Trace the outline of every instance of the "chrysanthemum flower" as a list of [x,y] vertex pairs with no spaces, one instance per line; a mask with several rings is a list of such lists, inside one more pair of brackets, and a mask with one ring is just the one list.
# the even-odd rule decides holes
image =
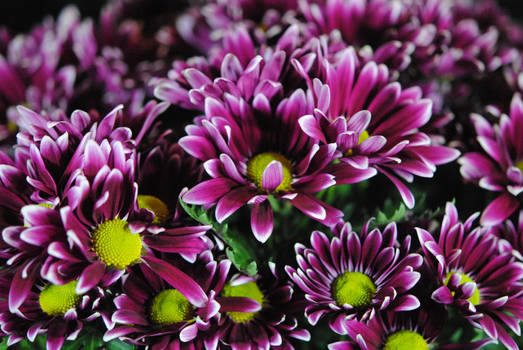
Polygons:
[[338,237],[330,239],[323,233],[316,231],[311,234],[312,250],[299,243],[295,245],[298,269],[286,265],[286,270],[290,277],[306,294],[307,303],[305,314],[311,324],[315,325],[324,314],[330,316],[330,328],[340,334],[344,334],[343,324],[346,319],[368,320],[373,318],[377,312],[387,310],[394,312],[414,310],[420,306],[419,300],[408,291],[417,284],[421,274],[415,270],[422,265],[422,257],[417,254],[409,254],[408,239],[401,250],[397,239],[396,224],[388,224],[383,233],[376,229],[369,231],[369,220],[363,228],[360,235],[352,232],[349,224],[343,227]]
[[[318,106],[312,114],[301,117],[299,123],[304,133],[326,144],[335,143],[338,151],[342,153],[340,164],[336,164],[334,173],[338,184],[352,182],[352,169],[365,170],[374,175],[378,171],[388,177],[398,189],[406,205],[411,209],[414,205],[414,196],[399,178],[409,182],[413,181],[414,176],[432,177],[437,165],[447,163],[458,157],[459,152],[448,147],[432,145],[429,137],[417,129],[427,124],[431,117],[432,101],[422,98],[421,88],[413,87],[403,90],[398,82],[391,82],[387,67],[370,62],[363,65],[359,60],[354,49],[351,47],[335,55],[333,64],[323,59],[320,78],[309,82],[311,92],[318,101]],[[346,170],[349,176],[346,181]]]
[[463,223],[458,220],[458,213],[453,204],[447,203],[446,212],[437,241],[430,233],[423,229],[417,228],[418,237],[421,244],[427,265],[433,273],[433,277],[437,282],[438,288],[431,294],[434,300],[443,304],[456,306],[465,317],[476,327],[482,329],[493,339],[498,339],[510,349],[519,349],[514,340],[502,326],[506,325],[517,334],[520,334],[519,322],[523,317],[523,300],[521,287],[523,280],[523,264],[516,262],[512,254],[501,251],[497,237],[489,232],[488,228],[479,227],[472,229],[472,225],[479,214],[474,214]]
[[[118,337],[136,345],[147,345],[153,348],[177,348],[181,346],[194,346],[192,342],[216,343],[217,339],[206,338],[205,332],[210,326],[210,320],[216,316],[221,307],[226,308],[225,304],[235,305],[231,310],[242,310],[246,312],[257,312],[262,306],[248,298],[220,298],[216,295],[224,285],[231,264],[229,260],[214,261],[211,251],[203,252],[194,264],[179,266],[172,260],[155,258],[133,268],[123,284],[123,294],[115,298],[114,302],[117,308],[111,319],[117,323],[116,327],[106,332],[103,340],[108,341]],[[219,300],[225,305],[220,306]]]
[[457,161],[461,164],[461,173],[465,180],[471,181],[490,191],[501,192],[485,209],[481,217],[481,223],[487,225],[494,225],[500,223],[518,209],[521,205],[523,189],[523,137],[523,103],[519,94],[515,94],[511,103],[509,116],[502,114],[498,124],[492,125],[483,117],[477,114],[472,114],[471,119],[476,131],[478,141],[484,152],[468,152]]
[[98,288],[84,294],[76,294],[77,280],[61,285],[50,284],[41,280],[36,281],[24,303],[16,314],[10,312],[7,303],[9,286],[13,277],[8,270],[3,269],[0,279],[0,294],[2,298],[0,305],[0,326],[2,330],[8,337],[8,346],[25,339],[33,342],[38,335],[43,334],[47,335],[46,349],[56,350],[60,349],[66,340],[75,340],[82,329],[84,322],[89,322],[101,316],[105,312],[97,307],[104,296],[102,289]]
[[248,0],[232,1],[212,0],[201,6],[191,8],[176,20],[176,32],[189,44],[203,54],[210,54],[213,50],[220,49],[220,44],[227,46],[227,41],[222,38],[231,34],[240,27],[248,31],[256,42],[256,46],[266,45],[270,39],[276,38],[289,23],[285,18],[285,12],[297,8],[297,0],[272,0],[258,1]]
[[[286,281],[278,277],[275,264],[269,263],[269,270],[255,278],[239,274],[233,275],[225,284],[219,293],[222,306],[220,310],[221,315],[217,323],[214,323],[209,332],[215,335],[215,343],[211,348],[229,348],[233,350],[280,349],[295,349],[290,342],[290,338],[306,341],[310,341],[310,335],[308,331],[299,327],[294,313],[301,311],[301,302],[296,296],[292,286]],[[255,312],[245,312],[229,309],[235,304],[229,303],[224,304],[224,300],[232,297],[240,297],[252,299],[262,305],[262,309]],[[224,307],[226,304],[229,310]]]
[[[349,320],[344,324],[344,328],[352,341],[343,341],[329,344],[329,350],[423,350],[432,349],[437,342],[437,338],[444,324],[446,317],[446,313],[436,305],[411,312],[403,313],[394,313],[390,312],[379,314],[367,323],[357,321],[353,320]],[[474,350],[480,348],[484,345],[492,342],[492,339],[486,339],[466,344],[445,345],[434,348],[439,350],[448,349]]]
[[[149,230],[148,223],[163,216],[159,200],[139,202],[137,194],[138,188],[134,180],[135,163],[133,153],[127,154],[119,141],[97,143],[93,140],[88,140],[85,144],[85,152],[76,159],[79,166],[75,176],[70,181],[71,185],[66,192],[67,204],[60,209],[60,214],[67,237],[68,244],[56,243],[49,248],[53,260],[49,262],[49,271],[65,273],[78,277],[78,292],[86,291],[98,284],[106,273],[110,273],[114,278],[109,284],[123,274],[127,267],[146,259],[150,249],[164,252],[194,255],[207,248],[201,238],[210,227],[206,226],[167,228],[157,227],[153,230]],[[142,206],[150,216],[144,220],[136,209]]]
[[[314,105],[301,89],[296,90],[289,96],[282,96],[284,88],[279,80],[284,66],[285,52],[279,51],[267,61],[257,55],[244,70],[235,56],[229,54],[222,64],[222,76],[213,82],[203,73],[194,69],[188,69],[185,74],[195,88],[188,94],[201,103],[206,115],[195,119],[196,124],[186,127],[188,136],[182,137],[179,142],[186,152],[203,161],[205,170],[213,178],[196,185],[181,197],[187,203],[210,206],[216,204],[216,218],[220,223],[245,204],[254,205],[251,214],[251,227],[256,238],[263,243],[268,239],[273,229],[273,212],[268,200],[269,195],[286,200],[310,217],[327,225],[335,224],[342,213],[315,198],[312,194],[327,188],[335,184],[334,177],[324,169],[337,155],[334,144],[320,145],[301,131],[297,119],[304,114],[312,112]],[[354,169],[347,172],[346,182],[359,182],[373,174],[373,170]]]
[[[7,108],[18,104],[27,103],[29,107],[37,110],[46,109],[53,110],[57,108],[65,108],[74,91],[73,87],[76,79],[76,70],[72,64],[64,64],[66,55],[74,55],[72,48],[76,49],[74,32],[78,31],[80,27],[93,26],[90,22],[81,23],[78,10],[71,6],[63,9],[55,23],[51,18],[33,29],[29,34],[16,36],[8,44],[6,56],[0,55],[0,99]],[[1,110],[3,119],[7,110]],[[10,111],[11,117],[14,111]],[[61,57],[65,58],[60,62]]]

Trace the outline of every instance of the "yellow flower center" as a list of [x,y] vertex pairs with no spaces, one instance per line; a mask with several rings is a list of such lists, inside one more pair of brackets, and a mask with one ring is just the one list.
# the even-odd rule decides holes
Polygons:
[[92,236],[93,249],[103,263],[108,266],[121,270],[125,269],[130,264],[138,261],[141,255],[142,243],[140,236],[131,232],[126,221],[119,218],[107,221],[101,224],[93,231]]
[[515,165],[523,174],[523,161],[520,161],[516,163]]
[[150,309],[150,318],[154,324],[160,327],[168,326],[176,323],[185,321],[189,319],[192,313],[193,309],[192,305],[189,302],[177,289],[168,289],[159,293],[153,300]]
[[283,156],[277,153],[270,152],[266,152],[257,155],[248,162],[247,169],[247,175],[250,180],[254,182],[258,189],[265,190],[262,185],[262,180],[263,172],[270,163],[275,160],[282,164],[283,172],[283,179],[279,186],[275,190],[275,192],[291,190],[291,186],[293,169],[291,162]]
[[147,209],[153,212],[154,216],[153,224],[161,225],[167,221],[169,214],[169,210],[166,204],[162,201],[156,197],[149,195],[138,195],[137,202],[138,200],[138,205],[140,209]]
[[428,345],[424,339],[421,335],[415,332],[407,330],[403,330],[394,333],[388,337],[386,342],[382,350],[427,350],[429,349]]
[[[244,284],[235,286],[230,285],[228,282],[224,287],[221,294],[225,297],[246,297],[254,300],[261,305],[263,305],[264,298],[263,294],[255,282],[249,282]],[[227,312],[227,314],[234,322],[239,323],[245,323],[253,319],[258,312]]]
[[346,272],[338,277],[337,277],[332,286],[332,295],[339,305],[348,304],[356,308],[362,307],[368,305],[372,300],[376,292],[376,287],[371,279],[365,274],[358,272]]
[[57,285],[49,284],[40,292],[39,301],[40,306],[43,311],[50,316],[56,316],[63,315],[70,309],[76,307],[82,297],[74,292],[78,281],[73,281],[63,285]]
[[[448,283],[452,275],[455,274],[459,275],[461,278],[460,286],[461,285],[468,282],[474,282],[470,277],[465,274],[458,272],[449,272],[446,277],[445,284],[446,285],[448,285]],[[468,300],[474,305],[478,305],[480,302],[480,294],[478,289],[477,286],[472,296],[467,299]],[[452,292],[452,296],[456,293]]]
[[[365,130],[359,135],[358,144],[358,145],[362,143],[362,142],[366,140],[370,137],[369,133]],[[353,154],[353,150],[351,149],[350,149],[344,154],[347,156],[349,156]]]

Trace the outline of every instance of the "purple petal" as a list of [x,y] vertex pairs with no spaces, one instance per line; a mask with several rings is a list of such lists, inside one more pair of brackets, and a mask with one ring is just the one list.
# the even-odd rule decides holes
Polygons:
[[199,184],[192,188],[188,191],[182,196],[182,200],[187,203],[191,204],[202,205],[207,204],[211,204],[215,203],[218,199],[230,191],[230,190],[238,185],[237,183],[229,179],[223,177],[205,181]]
[[381,167],[377,169],[391,180],[398,190],[407,208],[411,209],[414,207],[415,201],[413,194],[410,191],[405,185],[404,183],[397,178],[384,170]]
[[269,238],[272,232],[274,223],[273,222],[273,213],[271,205],[267,200],[263,202],[254,204],[251,213],[251,228],[255,237],[259,241],[263,243]]
[[327,142],[323,133],[320,127],[316,118],[312,115],[307,115],[300,118],[298,122],[300,126],[304,133],[313,138],[321,141],[326,144]]
[[260,311],[263,307],[259,303],[252,299],[247,297],[217,297],[216,300],[220,305],[220,312],[256,312]]
[[151,256],[145,256],[143,259],[147,265],[168,283],[186,297],[191,304],[197,307],[204,307],[208,300],[207,296],[200,286],[193,279],[177,268],[167,262]]
[[519,207],[519,203],[518,199],[506,193],[503,193],[491,202],[484,211],[481,217],[480,221],[482,225],[488,226],[492,226],[496,225],[500,223],[507,218]]
[[453,296],[450,291],[446,286],[442,286],[434,291],[432,294],[432,299],[440,303],[445,304],[451,304],[453,301]]
[[248,202],[256,193],[248,188],[247,186],[242,186],[231,191],[225,195],[218,201],[215,212],[216,220],[220,223],[222,222],[235,212],[237,210]]
[[80,295],[84,294],[96,286],[100,281],[102,277],[105,272],[106,267],[103,263],[99,262],[95,262],[90,265],[84,269],[78,280],[78,283],[76,287],[76,293]]
[[268,165],[264,170],[262,176],[262,188],[267,191],[272,192],[282,183],[283,179],[283,166],[279,161],[273,160]]

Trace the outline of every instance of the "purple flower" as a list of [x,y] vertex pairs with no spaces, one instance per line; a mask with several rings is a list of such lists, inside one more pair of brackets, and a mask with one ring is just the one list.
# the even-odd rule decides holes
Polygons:
[[510,108],[510,115],[501,114],[498,124],[494,126],[483,117],[477,114],[472,114],[471,119],[477,135],[477,140],[484,152],[468,152],[457,161],[461,164],[461,173],[464,179],[475,183],[487,190],[501,193],[485,209],[481,217],[481,223],[485,225],[496,225],[506,219],[520,207],[522,198],[523,186],[523,138],[523,103],[519,94],[514,94]]
[[521,333],[519,323],[523,316],[523,301],[521,285],[523,280],[523,263],[515,261],[513,255],[500,249],[499,239],[486,228],[479,227],[472,229],[472,225],[479,214],[474,214],[463,223],[458,220],[458,213],[453,204],[448,203],[437,242],[430,233],[423,229],[417,228],[418,237],[424,254],[426,263],[437,283],[437,288],[432,294],[432,299],[442,304],[455,306],[475,327],[482,329],[493,339],[499,339],[509,349],[518,349],[517,345],[502,325],[507,326],[517,334]]
[[[277,37],[290,21],[286,19],[285,12],[297,8],[297,0],[266,0],[262,1],[252,0],[235,0],[226,2],[213,0],[202,6],[190,8],[187,12],[178,18],[176,22],[176,29],[179,35],[190,45],[204,54],[210,54],[214,50],[219,50],[222,44],[226,50],[231,42],[223,38],[233,34],[239,28],[246,29],[256,42],[256,46],[266,45],[270,39]],[[236,50],[241,51],[243,47],[235,47]]]
[[[430,305],[432,307],[405,313],[398,313],[388,312],[383,314],[379,314],[367,323],[351,320],[346,321],[344,328],[352,341],[343,341],[329,344],[329,350],[370,350],[393,349],[400,349],[407,346],[412,349],[428,349],[428,345],[434,344],[443,326],[446,316],[446,312],[439,307]],[[467,350],[480,349],[483,345],[493,342],[489,339],[466,344],[460,344],[439,346],[435,349],[458,349]]]
[[[312,112],[314,104],[302,89],[295,90],[288,96],[283,95],[285,88],[280,81],[286,53],[279,51],[266,60],[259,56],[255,57],[244,70],[234,55],[228,55],[222,64],[222,76],[213,82],[203,73],[195,69],[187,69],[184,73],[194,87],[189,93],[191,100],[198,101],[206,116],[195,118],[195,124],[186,127],[188,135],[181,138],[179,142],[186,152],[203,161],[205,170],[213,178],[196,185],[181,197],[187,203],[210,206],[216,204],[216,218],[220,223],[245,204],[252,204],[251,225],[255,237],[263,243],[268,239],[273,229],[273,212],[268,199],[269,195],[286,200],[310,217],[327,225],[334,225],[342,213],[315,198],[312,194],[327,188],[335,184],[334,177],[326,171],[326,166],[337,157],[335,143],[320,145],[300,130],[298,120],[302,115]],[[358,182],[374,174],[372,170],[354,169],[346,172],[348,182]]]
[[417,87],[402,89],[398,82],[391,81],[387,67],[373,62],[362,64],[351,46],[335,55],[333,64],[323,59],[319,79],[309,80],[309,84],[312,95],[318,100],[318,106],[312,114],[301,117],[299,123],[304,133],[325,144],[335,144],[338,151],[342,153],[341,162],[333,166],[337,184],[353,183],[353,170],[367,171],[370,175],[376,175],[376,170],[388,177],[398,189],[404,201],[409,208],[414,207],[414,196],[399,178],[409,182],[413,181],[414,175],[425,177],[432,177],[437,165],[447,163],[458,157],[459,151],[443,146],[432,145],[429,137],[417,129],[427,124],[431,117],[432,101],[421,98],[423,92]]
[[[210,326],[210,320],[216,317],[220,308],[218,293],[223,286],[227,277],[231,263],[227,260],[215,261],[210,251],[203,252],[194,264],[189,265],[183,262],[177,263],[168,259],[149,258],[145,264],[141,264],[131,269],[129,275],[123,284],[123,294],[115,298],[114,302],[117,308],[111,319],[118,325],[104,334],[104,341],[120,338],[136,345],[146,345],[156,348],[179,347],[183,345],[188,345],[214,343],[205,336],[205,332]],[[237,305],[238,309],[255,312],[260,309],[260,305],[247,298],[230,298],[223,300]]]
[[9,286],[13,277],[9,269],[4,269],[0,278],[0,294],[3,300],[0,306],[0,326],[4,334],[8,336],[8,346],[25,339],[33,342],[38,334],[47,334],[47,349],[57,350],[61,348],[65,340],[75,340],[82,329],[84,322],[88,323],[102,316],[106,318],[105,313],[98,306],[105,293],[99,288],[83,294],[76,294],[77,280],[61,285],[50,284],[38,279],[31,288],[25,302],[16,313],[11,313],[7,305]]
[[[290,342],[291,338],[306,341],[310,341],[310,335],[308,331],[299,327],[294,313],[302,310],[301,300],[296,296],[292,286],[286,281],[279,278],[274,263],[268,263],[269,271],[256,277],[251,277],[239,274],[233,275],[226,283],[220,291],[220,319],[210,328],[209,333],[214,335],[214,343],[208,345],[209,349],[221,348],[234,350],[278,349],[295,349]],[[235,306],[232,298],[239,297],[251,299],[262,305],[261,311],[247,312]]]
[[396,224],[388,224],[383,233],[376,229],[369,232],[370,220],[363,227],[361,235],[351,232],[350,225],[346,224],[341,230],[340,235],[329,240],[325,234],[316,231],[311,234],[312,249],[297,243],[295,247],[297,256],[298,270],[286,265],[286,270],[290,277],[306,294],[307,303],[305,314],[311,324],[315,325],[324,314],[330,316],[330,328],[340,334],[344,334],[343,323],[348,319],[368,320],[373,318],[378,311],[389,310],[393,312],[414,310],[420,306],[419,300],[409,292],[416,284],[420,278],[420,273],[414,270],[422,265],[422,258],[417,254],[409,254],[410,238],[405,240],[402,247],[398,249]]

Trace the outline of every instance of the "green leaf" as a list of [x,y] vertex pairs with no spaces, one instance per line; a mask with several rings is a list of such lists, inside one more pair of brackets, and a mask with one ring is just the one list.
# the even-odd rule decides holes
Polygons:
[[107,342],[105,348],[108,350],[130,350],[134,349],[134,346],[130,344],[125,343],[117,339]]

